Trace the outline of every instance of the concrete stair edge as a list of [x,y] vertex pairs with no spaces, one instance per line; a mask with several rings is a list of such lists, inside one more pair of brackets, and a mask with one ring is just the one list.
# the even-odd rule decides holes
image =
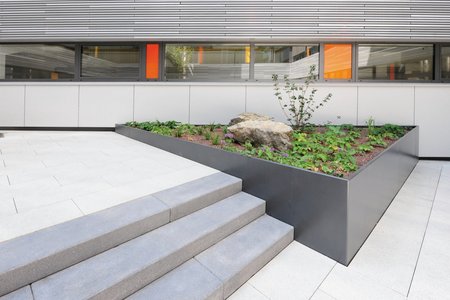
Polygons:
[[[220,172],[183,184],[181,189],[185,191],[194,190],[191,198],[170,202],[170,194],[177,194],[180,190],[179,186],[133,200],[107,209],[46,228],[9,240],[0,243],[0,296],[5,295],[50,275],[142,235],[168,223],[177,215],[177,219],[219,201],[240,191],[242,187],[242,180]],[[160,200],[153,195],[157,195],[166,201]],[[217,193],[213,193],[216,188]]]
[[172,270],[264,214],[265,208],[265,202],[257,198],[244,193],[239,193],[189,215],[161,227],[141,236],[59,272],[32,284],[35,300],[46,299],[86,299],[121,299],[130,295]]

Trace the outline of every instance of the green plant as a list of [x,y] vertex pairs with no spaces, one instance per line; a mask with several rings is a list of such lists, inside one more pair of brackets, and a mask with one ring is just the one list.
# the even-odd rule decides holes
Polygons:
[[368,135],[374,135],[376,134],[375,129],[375,120],[371,117],[369,117],[369,118],[366,122],[367,127],[368,131]]
[[303,83],[298,85],[295,82],[291,81],[287,75],[284,76],[284,84],[283,88],[280,87],[278,75],[273,73],[272,77],[274,84],[274,93],[287,120],[291,124],[294,129],[303,129],[311,118],[313,113],[331,99],[332,95],[331,93],[326,96],[320,101],[315,100],[317,89],[313,88],[310,92],[310,84],[314,83],[317,79],[315,73],[316,67],[315,65],[311,65],[308,75]]
[[251,142],[250,141],[246,141],[244,145],[244,146],[247,151],[251,151],[253,150],[253,146]]
[[220,135],[216,134],[212,139],[212,144],[215,145],[219,145],[220,143]]
[[204,134],[205,139],[207,140],[211,140],[211,132],[209,131],[205,131]]

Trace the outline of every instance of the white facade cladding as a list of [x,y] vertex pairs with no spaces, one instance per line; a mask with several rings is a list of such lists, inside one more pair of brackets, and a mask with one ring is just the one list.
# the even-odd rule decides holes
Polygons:
[[[440,133],[450,131],[450,0],[421,1],[415,0],[282,1],[272,0],[232,1],[171,1],[128,0],[122,1],[0,1],[0,127],[110,127],[127,121],[172,120],[194,123],[227,123],[229,119],[244,111],[268,114],[284,121],[270,82],[272,73],[279,72],[298,78],[304,77],[311,64],[317,64],[320,81],[316,84],[320,95],[333,94],[332,100],[314,117],[317,123],[348,123],[362,125],[372,116],[378,124],[389,123],[420,126],[420,157],[450,157],[450,140]],[[180,68],[171,61],[169,55],[176,55],[180,47],[188,47],[192,61]],[[154,74],[147,76],[149,44],[158,45]],[[337,70],[326,70],[326,46],[347,45],[348,49],[330,49],[329,65],[337,66]],[[335,50],[349,54],[348,66],[333,62],[338,55],[333,54]],[[265,55],[271,51],[280,55],[269,59]],[[290,50],[288,57],[281,52]],[[118,52],[124,57],[116,60]]]
[[[55,127],[109,127],[132,120],[138,121],[157,120],[175,120],[197,124],[228,123],[231,118],[244,111],[261,113],[271,115],[282,121],[285,120],[273,93],[272,85],[267,83],[103,83],[0,83],[0,126]],[[333,97],[326,107],[316,113],[314,121],[323,124],[329,122],[340,124],[347,123],[362,125],[371,117],[378,123],[389,123],[420,126],[420,157],[450,157],[450,139],[446,138],[446,134],[450,129],[450,85],[397,83],[386,84],[372,83],[334,83],[332,84],[317,84],[319,96],[331,92]]]
[[203,40],[257,39],[295,41],[304,40],[337,40],[342,39],[350,41],[370,40],[393,41],[450,41],[450,0],[370,0],[326,1],[322,0],[304,1],[253,0],[249,1],[178,0],[152,1],[146,0],[96,1],[38,0],[36,1],[0,1],[0,41],[67,41],[92,40],[96,41],[141,40]]

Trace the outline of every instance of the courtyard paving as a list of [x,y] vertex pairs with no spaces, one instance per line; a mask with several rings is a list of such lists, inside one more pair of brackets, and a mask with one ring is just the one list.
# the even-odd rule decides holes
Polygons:
[[420,161],[378,224],[348,267],[339,264],[321,254],[294,241],[283,251],[229,298],[230,300],[307,299],[317,300],[348,299],[431,299],[435,300],[450,299],[450,162]]
[[0,241],[6,240],[125,202],[140,197],[215,173],[216,170],[158,149],[127,138],[113,132],[49,132],[27,131],[4,132],[4,137],[0,139]]
[[[450,162],[420,161],[411,175],[361,249],[347,268],[295,241],[231,296],[232,300],[275,299],[450,299]],[[6,240],[168,188],[218,172],[213,169],[124,137],[112,132],[64,132],[10,131],[0,141],[0,241]]]

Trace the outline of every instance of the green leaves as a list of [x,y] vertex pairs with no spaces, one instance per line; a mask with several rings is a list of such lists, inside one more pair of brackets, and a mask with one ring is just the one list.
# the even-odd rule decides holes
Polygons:
[[311,64],[308,75],[305,79],[304,82],[299,85],[289,79],[289,77],[285,74],[283,78],[284,84],[283,88],[280,89],[279,77],[276,73],[272,75],[274,91],[274,95],[278,101],[283,113],[288,121],[294,129],[303,129],[308,123],[315,111],[321,107],[331,99],[332,94],[329,94],[322,99],[316,102],[315,97],[318,89],[313,88],[309,93],[310,84],[314,83],[317,79],[315,74],[316,66]]
[[125,125],[146,130],[163,135],[181,138],[187,135],[202,137],[213,145],[218,146],[227,151],[235,152],[292,166],[341,177],[345,176],[358,169],[358,157],[372,151],[377,147],[385,148],[389,141],[396,139],[404,135],[407,129],[396,125],[388,124],[381,126],[375,126],[373,119],[368,124],[367,128],[356,127],[351,125],[316,127],[309,125],[293,132],[291,141],[292,147],[289,151],[282,151],[263,145],[258,147],[248,141],[242,145],[235,144],[226,127],[215,124],[196,126],[188,124],[182,124],[176,121],[160,122],[129,122]]

